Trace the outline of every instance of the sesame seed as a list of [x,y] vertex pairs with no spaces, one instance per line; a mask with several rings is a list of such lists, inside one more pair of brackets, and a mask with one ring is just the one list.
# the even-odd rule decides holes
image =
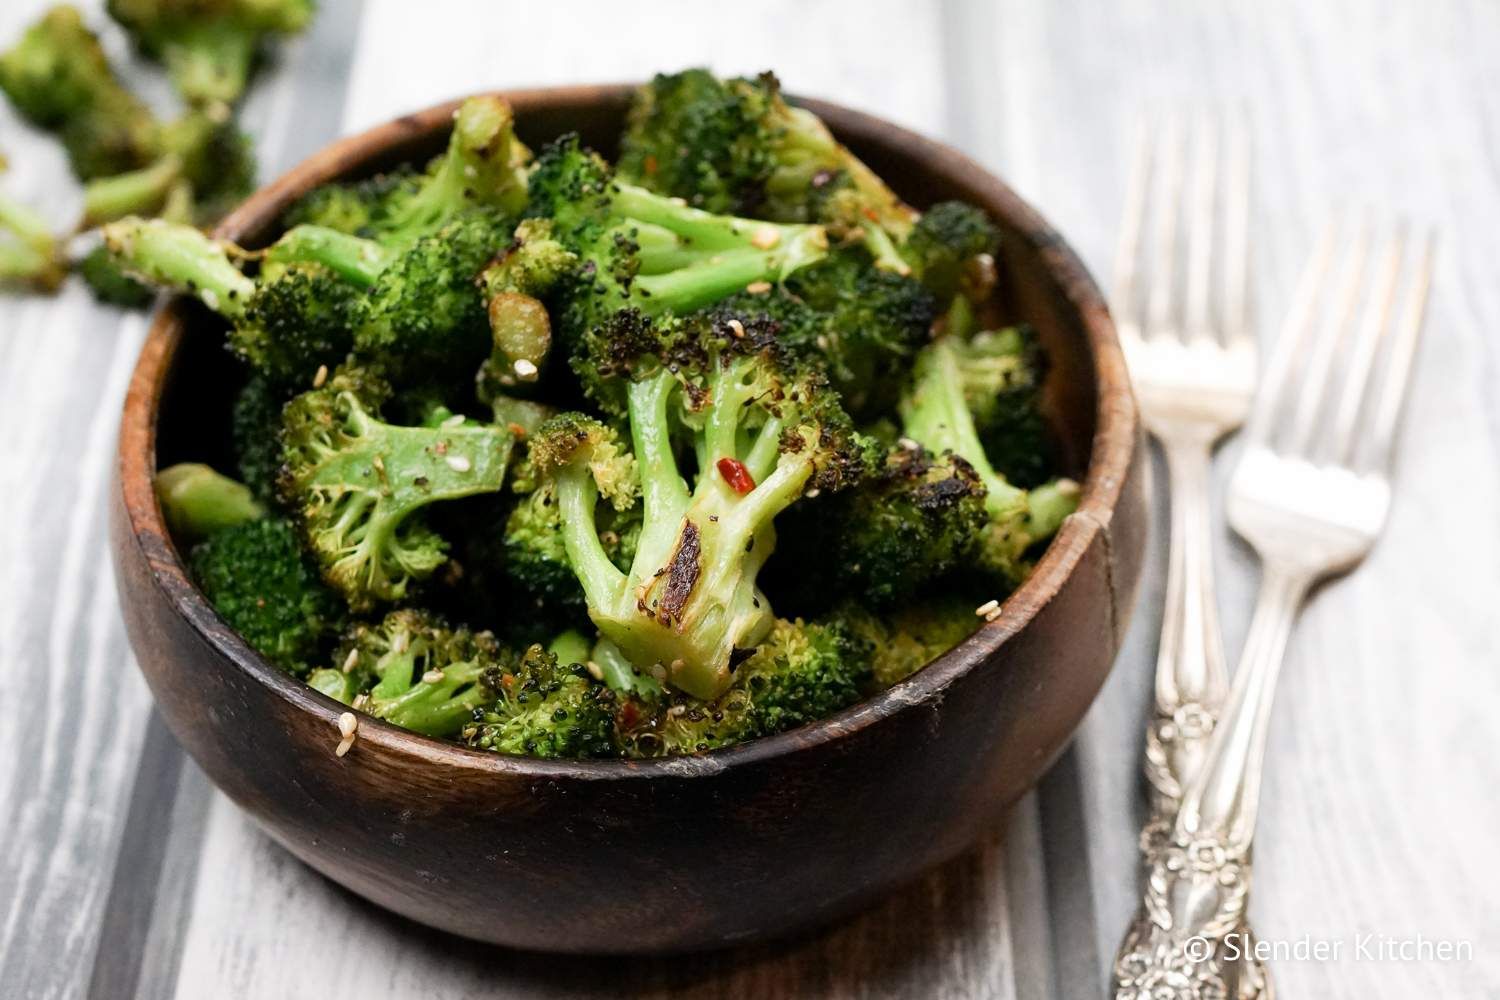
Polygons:
[[217,311],[219,303],[217,294],[211,290],[203,289],[199,296],[206,306],[211,310]]
[[679,717],[686,713],[686,705],[677,704],[668,709],[668,715],[672,717]]
[[392,650],[397,654],[403,654],[407,651],[409,644],[409,637],[408,633],[402,632],[398,633],[392,644]]
[[984,616],[986,622],[992,622],[998,619],[1001,615],[1001,609],[997,608],[995,610]]
[[758,229],[752,236],[750,240],[751,244],[759,249],[768,250],[776,246],[780,241],[781,237],[779,231],[773,227],[766,226]]
[[369,693],[360,693],[351,701],[351,708],[358,710],[363,709],[369,700]]
[[355,742],[358,726],[358,717],[352,712],[344,712],[339,716],[338,723],[341,739],[335,750],[336,756],[341,758],[346,755]]
[[975,614],[984,618],[999,608],[999,601],[995,599],[991,599],[975,609]]
[[430,669],[425,671],[421,678],[423,683],[434,684],[441,682],[444,678],[444,672],[439,669]]
[[460,426],[464,424],[466,418],[461,414],[454,414],[441,422],[442,428],[452,428]]
[[753,282],[746,286],[745,291],[750,294],[764,294],[770,291],[772,287],[771,283],[763,280]]
[[476,168],[473,164],[466,164],[463,171],[465,177],[471,179],[476,177],[478,172]]
[[670,665],[670,671],[674,674],[679,673],[684,669],[686,665],[684,660],[680,658],[673,660]]
[[727,324],[733,335],[736,339],[741,339],[745,336],[746,332],[741,321],[737,319],[730,319]]
[[659,682],[667,680],[667,672],[661,663],[656,663],[650,669],[651,675]]
[[902,437],[898,439],[898,445],[903,449],[909,451],[917,451],[921,450],[921,445],[916,441],[908,437]]
[[359,660],[359,652],[357,648],[351,648],[348,655],[343,663],[342,670],[345,674],[351,673],[357,665]]
[[605,678],[601,667],[595,661],[588,661],[585,665],[586,671],[596,680],[602,681]]
[[471,463],[467,457],[459,455],[446,456],[445,462],[455,471],[460,473],[467,472],[471,469]]
[[810,499],[815,498],[820,495],[820,488],[814,487],[805,492],[805,497]]
[[525,358],[515,360],[513,367],[516,376],[524,380],[532,380],[538,375],[538,368],[535,363]]
[[312,383],[314,389],[320,388],[326,383],[329,372],[326,364],[320,364],[315,374]]

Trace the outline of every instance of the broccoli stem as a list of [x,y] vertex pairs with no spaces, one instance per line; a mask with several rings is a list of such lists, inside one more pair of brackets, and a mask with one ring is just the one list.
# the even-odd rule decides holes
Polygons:
[[155,489],[166,520],[174,536],[182,541],[196,541],[219,531],[264,516],[265,510],[246,486],[219,473],[207,465],[196,463],[180,463],[158,471],[155,480]]
[[1027,495],[1029,531],[1032,538],[1048,538],[1059,529],[1064,519],[1076,510],[1081,490],[1078,483],[1069,478],[1059,478],[1031,489]]
[[256,285],[231,262],[226,244],[214,240],[190,226],[163,221],[130,217],[106,225],[103,230],[105,243],[123,270],[150,283],[192,293],[211,309],[231,320],[244,316],[246,304],[254,293]]
[[1026,492],[1012,485],[994,469],[986,456],[964,397],[963,379],[957,358],[950,341],[936,341],[926,349],[919,365],[916,385],[902,405],[902,418],[906,434],[934,452],[949,451],[965,459],[975,470],[986,489],[985,505],[992,519],[1013,518],[1026,504]]
[[555,656],[560,664],[586,663],[589,659],[592,644],[590,639],[577,629],[567,629],[554,637],[547,647],[548,651]]
[[727,251],[667,273],[636,277],[632,291],[644,298],[643,307],[648,313],[667,308],[681,312],[693,311],[712,304],[759,281],[778,282],[798,268],[820,256],[822,252],[809,250],[799,245],[792,254],[777,250],[767,251],[744,249]]
[[272,264],[315,263],[326,267],[347,281],[363,289],[369,289],[398,252],[375,241],[361,238],[320,225],[302,224],[289,230],[266,250],[265,261]]
[[0,282],[23,282],[45,291],[53,290],[61,283],[66,273],[57,241],[49,230],[46,220],[26,206],[0,194],[0,229],[8,230],[20,240],[18,244],[0,245]]
[[644,526],[638,549],[659,552],[674,542],[680,527],[677,522],[689,503],[689,491],[677,468],[671,438],[667,406],[676,383],[669,373],[662,372],[653,377],[631,383],[627,391],[628,407],[633,449],[640,471],[644,520]]
[[85,187],[82,226],[86,228],[137,214],[155,214],[165,203],[182,176],[182,161],[176,154],[167,154],[148,166],[132,171],[91,181]]
[[0,227],[10,231],[36,252],[51,256],[55,249],[56,241],[45,219],[26,205],[0,194]]

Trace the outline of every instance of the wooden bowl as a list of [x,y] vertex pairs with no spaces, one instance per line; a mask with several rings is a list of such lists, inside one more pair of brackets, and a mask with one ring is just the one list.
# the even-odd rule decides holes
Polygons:
[[[1060,753],[1104,681],[1126,629],[1142,558],[1146,516],[1140,435],[1123,359],[1104,303],[1077,258],[1046,223],[999,180],[954,150],[875,118],[823,102],[803,102],[914,205],[960,197],[986,207],[1005,232],[998,295],[1003,312],[1036,325],[1052,355],[1048,405],[1075,475],[1083,476],[1082,503],[997,620],[914,676],[866,702],[803,729],[705,755],[648,761],[560,762],[501,756],[429,739],[362,716],[353,750],[337,758],[339,704],[273,668],[227,627],[192,583],[166,529],[151,484],[158,462],[223,456],[231,373],[214,318],[182,299],[161,310],[143,348],[125,403],[110,528],[117,580],[131,643],[169,729],[218,786],[293,854],[348,889],[403,916],[468,937],[524,948],[583,953],[648,953],[700,949],[757,939],[846,914],[959,852],[995,826]],[[217,232],[252,247],[274,239],[279,213],[315,185],[432,154],[442,148],[457,101],[413,114],[334,144],[254,195]],[[622,124],[630,87],[549,88],[508,93],[523,138],[535,145],[570,129],[608,153]]]

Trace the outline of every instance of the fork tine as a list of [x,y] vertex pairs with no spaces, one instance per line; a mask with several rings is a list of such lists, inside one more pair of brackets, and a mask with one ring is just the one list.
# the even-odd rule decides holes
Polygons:
[[1249,442],[1264,444],[1268,442],[1274,418],[1283,408],[1283,399],[1287,397],[1292,379],[1294,364],[1302,350],[1302,345],[1312,326],[1312,312],[1333,252],[1337,228],[1336,220],[1330,219],[1324,226],[1315,249],[1300,277],[1292,302],[1263,374],[1262,387],[1253,407],[1245,434]]
[[1206,121],[1198,121],[1194,144],[1191,213],[1188,221],[1187,262],[1188,277],[1185,303],[1183,332],[1188,337],[1212,337],[1209,304],[1212,283],[1213,237],[1218,158],[1218,128]]
[[1232,345],[1250,336],[1250,324],[1248,300],[1249,259],[1250,165],[1250,139],[1248,126],[1242,112],[1235,115],[1229,128],[1225,163],[1227,178],[1225,198],[1223,296],[1223,307],[1220,326],[1222,337],[1226,345]]
[[1146,325],[1148,335],[1160,334],[1170,328],[1175,280],[1177,220],[1180,199],[1184,156],[1181,121],[1174,114],[1166,123],[1157,150],[1164,162],[1157,174],[1155,215],[1153,231],[1154,257],[1151,275],[1151,291],[1148,299]]
[[1387,242],[1367,310],[1350,359],[1342,393],[1339,400],[1325,457],[1335,462],[1348,463],[1352,461],[1359,415],[1367,404],[1372,372],[1378,349],[1390,321],[1398,275],[1404,257],[1408,233],[1403,224]]
[[1417,347],[1424,325],[1426,305],[1430,289],[1437,234],[1429,229],[1423,244],[1414,276],[1405,297],[1404,309],[1394,335],[1381,391],[1373,418],[1370,451],[1372,467],[1389,470],[1392,463],[1395,433],[1409,384]]
[[1284,446],[1293,454],[1304,455],[1309,454],[1319,415],[1325,401],[1331,394],[1329,387],[1332,366],[1339,347],[1358,315],[1360,299],[1359,294],[1369,254],[1371,227],[1367,220],[1361,223],[1340,271],[1332,311],[1326,314],[1312,344],[1312,352],[1304,371],[1300,393],[1293,414],[1291,428]]
[[1148,131],[1143,117],[1137,119],[1132,130],[1131,147],[1131,168],[1127,184],[1124,212],[1113,266],[1111,308],[1122,329],[1128,324],[1134,326],[1140,323],[1136,314],[1139,259],[1144,215],[1149,183],[1151,154]]

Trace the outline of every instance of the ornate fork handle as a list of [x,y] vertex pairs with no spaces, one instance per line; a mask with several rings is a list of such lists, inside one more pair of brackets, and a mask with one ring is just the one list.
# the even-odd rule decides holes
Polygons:
[[1116,1000],[1156,1000],[1162,996],[1183,1000],[1247,1000],[1272,996],[1269,980],[1253,956],[1253,938],[1243,924],[1252,874],[1251,853],[1270,712],[1284,651],[1295,615],[1313,579],[1309,574],[1267,562],[1245,650],[1201,768],[1189,779],[1170,834],[1150,847],[1143,906],[1131,928],[1115,968]]
[[1211,527],[1209,513],[1209,472],[1213,433],[1206,431],[1162,440],[1171,484],[1171,523],[1167,582],[1162,631],[1155,676],[1155,716],[1148,728],[1144,771],[1152,789],[1153,822],[1171,822],[1188,778],[1197,771],[1226,688],[1226,669],[1212,582]]

